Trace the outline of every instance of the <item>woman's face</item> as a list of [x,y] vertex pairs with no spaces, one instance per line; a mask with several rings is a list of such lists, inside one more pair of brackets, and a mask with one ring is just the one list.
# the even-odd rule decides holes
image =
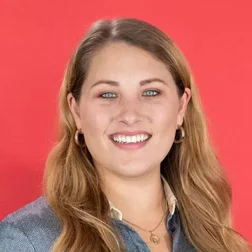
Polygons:
[[166,67],[162,62],[155,59],[152,55],[145,51],[136,47],[121,42],[119,43],[112,43],[103,48],[92,58],[89,71],[82,88],[80,101],[77,105],[71,93],[68,96],[68,102],[72,113],[76,123],[77,128],[82,130],[87,147],[91,154],[96,168],[100,171],[111,172],[117,175],[131,177],[141,176],[155,169],[159,169],[161,161],[165,158],[173,143],[177,126],[182,124],[185,111],[188,102],[190,98],[190,91],[188,88],[180,99],[177,92],[176,86],[170,73]]

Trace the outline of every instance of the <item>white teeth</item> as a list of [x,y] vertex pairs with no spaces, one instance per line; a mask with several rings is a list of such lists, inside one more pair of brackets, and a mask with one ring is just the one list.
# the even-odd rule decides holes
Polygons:
[[137,134],[139,135],[129,136],[120,135],[114,136],[112,137],[113,141],[121,143],[134,143],[146,141],[151,136],[144,134]]
[[141,138],[140,135],[135,136],[137,137],[137,141],[139,142]]
[[120,141],[125,142],[126,142],[126,137],[124,136],[120,139],[119,137]]

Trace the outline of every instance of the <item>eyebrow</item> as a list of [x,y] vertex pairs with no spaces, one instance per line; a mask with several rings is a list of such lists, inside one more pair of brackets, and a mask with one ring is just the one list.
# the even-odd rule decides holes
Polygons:
[[[119,86],[119,82],[110,80],[103,79],[105,80],[100,80],[94,83],[91,87],[92,89],[95,85],[96,86],[100,84],[106,84],[114,86]],[[140,86],[142,86],[146,84],[150,84],[152,82],[159,82],[164,84],[167,85],[167,83],[163,80],[159,78],[151,78],[144,80],[140,81]]]

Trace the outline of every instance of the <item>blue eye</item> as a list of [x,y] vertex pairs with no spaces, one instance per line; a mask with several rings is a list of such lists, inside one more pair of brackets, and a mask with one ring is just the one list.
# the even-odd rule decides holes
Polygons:
[[107,92],[108,93],[104,93],[100,95],[100,97],[105,98],[110,98],[108,99],[112,98],[116,98],[116,94],[115,93]]
[[[99,95],[99,97],[107,99],[112,99],[117,97],[118,96],[114,93],[110,92],[105,92],[107,93],[101,93],[103,94]],[[143,96],[156,96],[160,94],[160,92],[155,90],[148,90],[144,91],[144,92]]]
[[155,96],[159,95],[159,92],[155,90],[148,90],[144,92],[146,94],[143,96]]

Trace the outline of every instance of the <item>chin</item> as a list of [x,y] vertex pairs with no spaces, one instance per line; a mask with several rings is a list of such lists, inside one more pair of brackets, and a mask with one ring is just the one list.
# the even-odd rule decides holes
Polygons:
[[117,166],[116,169],[113,169],[114,173],[115,173],[119,176],[123,177],[134,178],[141,177],[151,172],[154,168],[151,168],[149,165],[145,164],[138,165],[134,164],[135,165],[131,164],[132,165],[125,165]]

